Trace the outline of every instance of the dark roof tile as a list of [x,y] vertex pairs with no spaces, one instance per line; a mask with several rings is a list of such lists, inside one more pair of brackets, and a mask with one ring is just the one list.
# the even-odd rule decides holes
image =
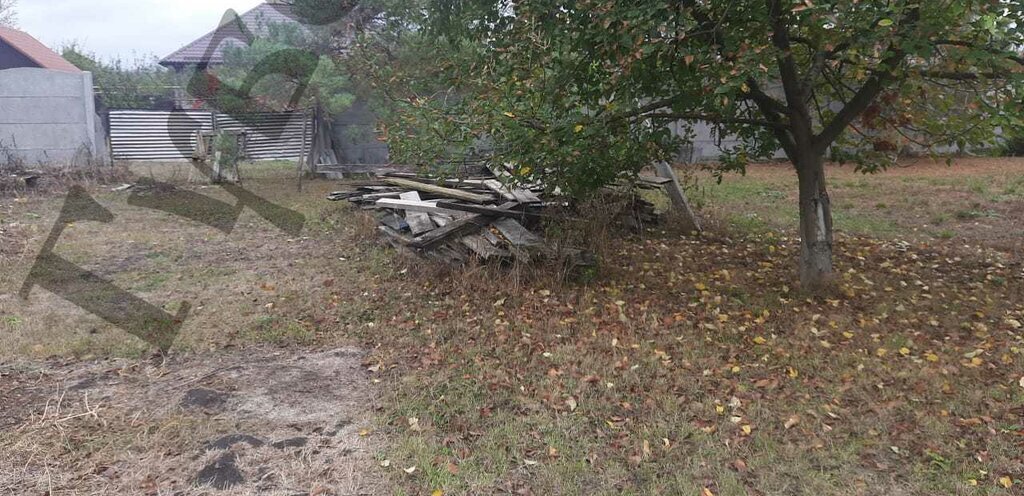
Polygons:
[[270,24],[293,24],[302,26],[289,5],[264,3],[238,17],[237,20],[224,22],[216,29],[169,55],[160,61],[161,65],[168,66],[202,64],[218,65],[224,63],[224,50],[230,46],[247,46],[250,42],[245,34],[246,30],[256,36],[265,35]]

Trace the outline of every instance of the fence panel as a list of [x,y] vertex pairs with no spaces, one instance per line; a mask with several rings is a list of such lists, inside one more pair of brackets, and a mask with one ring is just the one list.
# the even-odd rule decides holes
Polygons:
[[147,111],[113,110],[110,113],[110,138],[112,155],[115,160],[179,160],[191,158],[195,143],[195,131],[212,131],[213,125],[213,113],[201,111]]
[[289,113],[271,113],[249,114],[237,116],[221,114],[216,115],[217,130],[243,131],[247,132],[247,145],[246,150],[248,158],[252,160],[296,159],[303,155],[308,148],[312,138],[311,116],[302,112],[293,112]]
[[110,115],[110,139],[113,158],[117,160],[150,161],[190,159],[195,145],[195,132],[200,131],[227,130],[232,131],[245,131],[248,139],[247,153],[250,160],[296,159],[304,154],[312,138],[311,116],[302,112],[245,114],[236,116],[202,111],[181,111],[111,110]]

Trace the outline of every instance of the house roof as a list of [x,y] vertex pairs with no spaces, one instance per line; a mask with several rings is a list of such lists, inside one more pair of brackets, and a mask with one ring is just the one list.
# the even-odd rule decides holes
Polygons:
[[243,46],[251,43],[245,31],[257,36],[267,34],[268,25],[282,23],[302,26],[290,5],[265,3],[237,17],[226,18],[219,27],[162,59],[159,64],[166,66],[180,66],[198,64],[216,65],[224,63],[224,51],[229,46]]
[[77,73],[82,71],[27,33],[12,28],[0,27],[0,40],[37,64],[40,68]]

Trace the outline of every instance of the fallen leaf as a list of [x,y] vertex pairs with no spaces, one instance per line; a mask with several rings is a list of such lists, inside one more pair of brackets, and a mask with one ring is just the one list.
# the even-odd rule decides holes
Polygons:
[[404,471],[405,472],[410,475],[414,473],[417,469],[418,468],[414,466],[412,467],[411,467],[403,469]]
[[1014,483],[1012,479],[1008,476],[1004,476],[999,478],[999,484],[1008,489],[1012,487]]
[[741,459],[737,459],[733,462],[732,466],[737,472],[744,473],[748,471],[748,467],[745,461]]
[[784,424],[785,429],[789,429],[795,426],[800,423],[800,417],[796,415],[792,415],[794,416],[789,417]]
[[390,466],[391,465],[391,461],[386,459],[380,462],[380,466],[385,468]]
[[431,494],[431,496],[444,496],[444,492],[441,490],[440,489],[433,491]]
[[578,405],[576,400],[575,398],[570,396],[569,398],[565,400],[565,404],[569,407],[570,411],[574,411],[576,410]]
[[742,425],[741,429],[745,435],[750,435],[752,432],[752,426],[748,425]]
[[412,431],[421,433],[422,429],[419,424],[418,418],[414,417],[409,417],[407,420],[409,426]]

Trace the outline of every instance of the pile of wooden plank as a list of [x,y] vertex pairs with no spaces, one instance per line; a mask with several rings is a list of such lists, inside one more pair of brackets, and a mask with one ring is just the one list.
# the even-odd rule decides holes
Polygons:
[[455,264],[463,263],[475,257],[485,261],[512,261],[529,262],[556,256],[578,258],[579,252],[556,254],[535,231],[540,226],[539,218],[543,209],[550,205],[539,196],[542,188],[509,188],[492,176],[484,176],[445,180],[406,173],[391,173],[355,187],[353,191],[339,191],[327,196],[332,201],[347,200],[373,212],[379,222],[378,228],[393,245],[425,257]]
[[[542,198],[544,187],[510,187],[498,178],[509,173],[503,170],[484,170],[477,175],[454,179],[445,179],[404,172],[387,172],[370,181],[354,185],[352,190],[333,192],[327,199],[334,201],[346,200],[372,212],[379,222],[378,228],[395,247],[447,263],[460,264],[475,258],[486,261],[515,261],[528,263],[543,259],[563,261],[570,270],[593,265],[593,257],[579,250],[554,247],[541,236],[541,218],[548,207],[568,205],[563,198]],[[687,230],[699,232],[700,227],[669,164],[658,164],[658,176],[643,175],[606,188],[612,196],[606,204],[622,203],[622,209],[609,218],[637,232],[659,221],[654,205],[635,193],[639,189],[662,189],[667,192],[675,208],[686,214]]]

